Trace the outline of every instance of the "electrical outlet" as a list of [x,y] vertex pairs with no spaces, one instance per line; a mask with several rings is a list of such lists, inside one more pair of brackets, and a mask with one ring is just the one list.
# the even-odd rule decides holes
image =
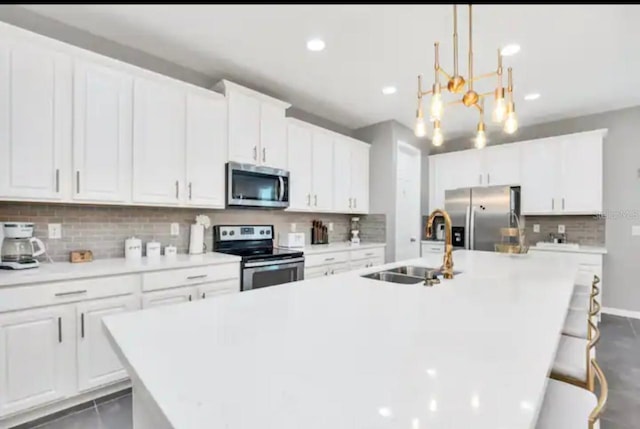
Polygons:
[[61,226],[61,224],[48,224],[48,238],[51,239],[61,239],[62,235]]
[[633,225],[632,228],[632,236],[640,236],[640,225]]
[[533,224],[533,232],[536,233],[540,233],[540,225],[538,224]]
[[558,233],[560,234],[564,234],[565,232],[565,225],[561,224],[559,224],[558,227]]
[[333,222],[329,222],[328,227],[328,231],[332,232],[334,230],[334,226]]
[[296,223],[290,223],[290,232],[296,232],[297,228],[297,227]]
[[179,236],[179,223],[175,223],[175,222],[170,224],[170,232],[171,236]]

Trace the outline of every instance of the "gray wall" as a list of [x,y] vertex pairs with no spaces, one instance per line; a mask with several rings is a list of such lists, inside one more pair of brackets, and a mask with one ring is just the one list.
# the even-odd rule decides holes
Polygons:
[[[260,87],[259,83],[245,82],[220,72],[213,75],[207,75],[181,66],[144,52],[115,42],[69,25],[60,22],[15,5],[0,5],[0,20],[5,22],[48,37],[116,59],[202,87],[210,88],[218,81],[223,78],[230,80],[270,95],[269,91]],[[288,115],[340,133],[351,136],[353,131],[349,128],[292,106],[287,112]]]
[[[612,308],[640,311],[640,263],[640,237],[631,236],[632,225],[640,225],[640,107],[625,109],[558,121],[521,128],[516,135],[506,137],[497,133],[491,136],[491,145],[553,136],[602,128],[608,128],[608,133],[604,145],[604,209],[606,217],[605,236],[608,253],[605,257],[603,305]],[[468,149],[470,145],[468,137],[446,142],[439,152]]]
[[[413,131],[394,120],[390,120],[355,130],[353,134],[355,138],[371,143],[370,160],[370,209],[371,213],[385,214],[387,244],[386,249],[386,261],[395,261],[396,185],[396,147],[399,140],[419,148],[422,152],[421,175],[421,209],[428,206],[428,158],[429,148],[427,140],[415,138]],[[422,237],[421,231],[416,231],[417,237]]]

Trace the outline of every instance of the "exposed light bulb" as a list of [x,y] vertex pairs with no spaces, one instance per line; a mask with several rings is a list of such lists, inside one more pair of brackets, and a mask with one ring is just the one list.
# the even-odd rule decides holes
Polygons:
[[427,127],[423,117],[421,116],[420,116],[416,118],[415,129],[414,127],[414,132],[417,137],[425,137],[427,133]]
[[495,99],[494,108],[492,114],[492,121],[496,123],[500,123],[505,120],[506,114],[506,102],[503,96]]
[[516,115],[514,103],[510,102],[507,107],[507,113],[504,125],[504,132],[508,134],[512,134],[517,131],[518,127],[517,115]]
[[432,139],[432,143],[433,145],[438,147],[442,145],[444,140],[444,137],[441,129],[440,122],[439,120],[435,120],[434,127]]
[[432,120],[439,120],[442,118],[443,106],[442,96],[440,92],[432,94],[430,109],[430,115]]
[[485,147],[487,142],[486,133],[484,130],[478,130],[474,141],[476,149],[481,149]]

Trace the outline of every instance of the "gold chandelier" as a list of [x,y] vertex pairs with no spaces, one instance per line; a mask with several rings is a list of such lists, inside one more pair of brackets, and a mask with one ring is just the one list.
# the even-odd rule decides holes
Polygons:
[[[454,28],[453,39],[454,53],[453,76],[447,73],[439,65],[439,42],[434,43],[435,53],[434,69],[435,73],[435,81],[430,91],[422,91],[422,76],[418,75],[418,107],[416,116],[415,133],[418,137],[426,137],[427,130],[422,107],[422,98],[427,95],[431,95],[430,118],[433,123],[432,145],[441,146],[444,140],[441,125],[441,120],[445,105],[442,98],[442,88],[440,82],[440,74],[447,79],[446,89],[451,93],[458,94],[464,93],[461,99],[447,103],[446,106],[461,104],[467,107],[475,107],[479,113],[479,120],[474,141],[476,148],[483,148],[486,144],[486,127],[484,121],[484,97],[494,94],[494,106],[492,114],[492,121],[502,125],[505,133],[512,134],[517,130],[518,124],[513,97],[513,89],[512,68],[508,67],[508,85],[506,89],[507,100],[505,100],[505,90],[503,83],[502,52],[498,49],[498,65],[495,71],[474,77],[473,68],[472,9],[472,5],[469,5],[469,41],[468,64],[468,76],[466,81],[458,72],[457,6],[454,4]],[[485,93],[477,93],[474,89],[474,82],[483,79],[497,76],[497,86],[495,90]]]

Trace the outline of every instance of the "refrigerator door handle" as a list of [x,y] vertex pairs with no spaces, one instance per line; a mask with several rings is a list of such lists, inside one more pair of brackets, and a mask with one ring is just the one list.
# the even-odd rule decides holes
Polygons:
[[470,212],[470,218],[469,222],[470,224],[469,245],[469,249],[474,251],[475,247],[475,207],[471,205]]
[[468,250],[472,247],[470,247],[471,243],[470,241],[471,229],[471,224],[470,220],[471,214],[471,206],[467,206],[466,208],[465,219],[465,234],[464,239],[465,241],[464,248]]

